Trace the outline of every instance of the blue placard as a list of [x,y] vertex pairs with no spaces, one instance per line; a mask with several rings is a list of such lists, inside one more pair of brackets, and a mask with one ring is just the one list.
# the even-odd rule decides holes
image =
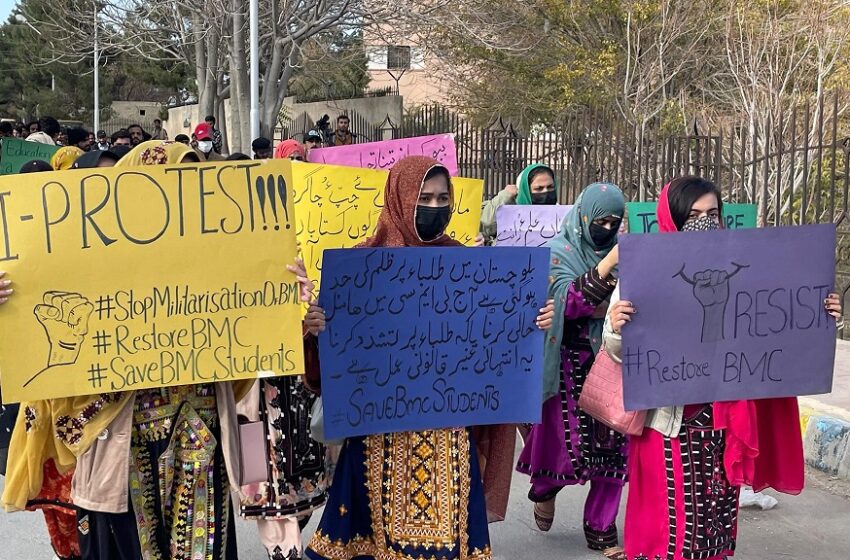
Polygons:
[[326,437],[335,439],[359,435],[466,426],[540,421],[543,359],[543,335],[534,322],[546,300],[549,265],[549,248],[378,248],[325,250],[320,300],[327,317],[327,329],[319,338]]

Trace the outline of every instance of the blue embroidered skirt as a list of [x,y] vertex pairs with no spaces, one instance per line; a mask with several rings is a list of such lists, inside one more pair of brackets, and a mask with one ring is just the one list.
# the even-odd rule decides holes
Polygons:
[[323,517],[306,553],[313,560],[341,560],[364,559],[391,560],[415,559],[432,560],[490,560],[491,554],[483,488],[475,448],[468,430],[445,430],[398,433],[348,439],[342,450]]

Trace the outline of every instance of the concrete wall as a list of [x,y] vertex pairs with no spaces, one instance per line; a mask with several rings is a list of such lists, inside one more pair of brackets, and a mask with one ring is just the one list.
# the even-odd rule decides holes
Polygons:
[[152,122],[154,119],[159,118],[159,114],[162,104],[155,102],[121,101],[113,101],[111,105],[114,118],[142,122]]

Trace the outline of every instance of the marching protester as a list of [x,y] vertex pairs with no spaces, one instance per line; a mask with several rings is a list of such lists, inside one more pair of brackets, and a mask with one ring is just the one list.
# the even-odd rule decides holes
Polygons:
[[317,148],[321,148],[323,143],[322,135],[315,129],[311,129],[304,135],[304,141],[305,149],[308,156],[311,149]]
[[[41,461],[34,461],[26,466],[33,469],[33,477],[41,481],[31,487],[31,491],[24,502],[26,511],[41,510],[44,516],[50,542],[56,556],[61,560],[76,560],[80,558],[80,546],[77,530],[77,511],[70,498],[73,472],[72,466],[59,460],[58,456],[44,455]],[[21,463],[21,458],[16,454],[21,453],[21,448],[13,444],[15,436],[23,430],[29,430],[33,422],[38,421],[50,409],[48,400],[25,404],[23,427],[21,425],[20,405],[5,406],[0,421],[6,436],[4,443],[7,455],[11,450],[12,463],[7,472],[7,457],[3,461],[3,475],[7,477],[7,486],[16,474],[9,472]],[[40,160],[33,160],[23,165],[19,173],[32,173],[53,171],[52,165]],[[14,290],[5,272],[0,272],[0,304],[5,304],[12,295]],[[36,450],[27,448],[27,454]],[[29,461],[29,456],[23,459]]]
[[271,159],[273,156],[272,142],[268,139],[263,137],[255,138],[252,143],[253,159],[257,160],[264,159]]
[[151,139],[150,134],[146,133],[141,125],[137,124],[132,124],[126,129],[129,134],[131,146],[135,147],[142,143]]
[[[723,560],[733,555],[737,545],[738,493],[744,483],[758,491],[770,487],[783,493],[798,494],[804,485],[804,465],[797,398],[781,398],[750,401],[718,402],[649,410],[643,434],[630,438],[628,473],[630,486],[625,519],[625,553],[628,560],[660,558],[682,560],[699,557],[704,560]],[[663,189],[656,209],[659,232],[720,230],[723,205],[719,188],[701,177],[685,176],[674,180]],[[611,297],[612,304],[605,323],[604,342],[609,355],[616,361],[621,361],[621,331],[637,312],[631,302],[619,300],[619,288]],[[825,311],[837,320],[843,315],[839,295],[831,294],[824,303]],[[686,471],[682,461],[669,458],[691,456],[696,469]],[[695,512],[699,512],[699,523],[693,523]],[[675,495],[675,508],[668,500]]]
[[[439,429],[427,431],[391,433],[349,438],[344,443],[322,519],[305,554],[313,560],[347,558],[432,558],[437,550],[441,558],[491,559],[484,490],[474,443],[468,429]],[[372,237],[358,247],[451,247],[461,245],[444,233],[452,214],[453,191],[448,170],[435,160],[420,155],[401,159],[390,171],[385,188],[385,203]],[[436,489],[450,494],[446,499],[434,499],[430,519],[439,521],[444,531],[422,531],[408,516],[402,505],[393,501],[382,503],[382,498],[393,484],[403,489],[415,484],[413,466],[405,463],[400,450],[411,450],[422,455],[423,466]],[[548,306],[538,318],[538,327],[547,329],[553,314]],[[437,464],[448,466],[438,469]]]
[[212,126],[208,123],[199,123],[195,129],[192,138],[197,144],[195,151],[201,161],[223,161],[224,157],[219,154],[214,148],[214,132]]
[[620,558],[616,520],[625,479],[627,446],[625,437],[603,425],[578,407],[578,400],[585,379],[602,342],[602,328],[609,297],[616,285],[614,272],[618,262],[617,235],[625,210],[625,200],[619,188],[611,184],[596,183],[587,187],[577,199],[574,207],[564,220],[560,235],[547,243],[551,250],[550,294],[555,300],[556,314],[544,348],[544,399],[542,421],[531,428],[519,459],[518,470],[531,476],[530,498],[534,503],[534,519],[540,531],[549,531],[554,521],[556,496],[566,485],[591,483],[584,510],[584,530],[588,548],[601,550],[610,558]]
[[52,157],[50,163],[53,170],[63,170],[70,169],[77,159],[85,153],[83,150],[75,146],[65,146],[56,151]]
[[[215,560],[236,558],[236,540],[229,491],[242,474],[238,447],[236,402],[250,390],[253,380],[137,390],[130,392],[22,403],[11,445],[3,501],[8,511],[23,509],[58,474],[73,471],[70,495],[77,512],[81,556],[86,560],[201,557]],[[153,141],[140,144],[119,163],[128,166],[173,164],[198,161],[192,149],[182,144]],[[204,446],[191,469],[162,470],[157,467],[162,456],[173,456],[191,441]],[[306,302],[313,287],[300,260],[289,266],[301,286],[301,298]],[[200,522],[193,523],[190,531],[185,530],[186,514],[182,507],[197,513]],[[307,326],[323,321],[319,313],[306,316]],[[157,498],[167,488],[166,502],[183,504],[173,509]],[[44,475],[52,460],[57,472]]]
[[212,142],[213,149],[216,154],[221,154],[223,147],[223,138],[220,130],[216,126],[216,121],[215,117],[211,115],[207,115],[204,122],[210,128],[210,135]]
[[289,159],[295,161],[304,161],[306,158],[306,153],[303,145],[295,139],[289,139],[278,144],[274,155],[275,159]]
[[118,155],[111,151],[105,150],[92,150],[80,156],[72,165],[72,169],[111,167],[115,165],[121,159]]
[[39,172],[52,171],[54,170],[50,163],[42,160],[32,160],[27,162],[20,167],[19,173],[28,173]]
[[239,161],[252,160],[252,158],[246,154],[239,152],[234,152],[225,158],[226,161]]
[[59,139],[62,133],[61,127],[58,121],[52,117],[47,116],[41,118],[36,124],[34,132],[32,124],[30,126],[31,133],[27,136],[26,141],[31,142],[35,142],[48,145],[57,145]]
[[72,128],[67,131],[68,141],[68,146],[72,147],[76,147],[85,152],[89,150],[92,144],[89,132],[83,128],[78,127],[76,128]]
[[104,130],[99,130],[97,133],[96,142],[93,149],[102,151],[111,149],[111,144],[109,138]]
[[557,183],[554,172],[551,168],[542,164],[531,164],[524,169],[518,177],[516,185],[509,185],[495,196],[482,205],[481,220],[481,231],[485,238],[485,242],[489,245],[494,244],[498,231],[496,213],[499,207],[507,204],[530,205],[552,205],[557,204]]
[[259,380],[248,395],[236,406],[241,418],[250,421],[259,421],[262,426],[263,457],[268,465],[266,479],[258,483],[243,486],[241,494],[241,514],[243,518],[256,520],[260,539],[271,560],[286,560],[301,559],[303,552],[301,529],[309,520],[312,512],[324,504],[330,483],[333,452],[311,437],[311,411],[318,396],[310,389],[307,379],[319,380],[318,347],[316,337],[324,320],[324,312],[314,307],[309,312],[304,323],[306,376],[303,381],[300,376],[271,377]]
[[128,130],[122,128],[117,131],[112,135],[111,139],[111,143],[112,147],[122,146],[131,147],[132,143],[130,134]]

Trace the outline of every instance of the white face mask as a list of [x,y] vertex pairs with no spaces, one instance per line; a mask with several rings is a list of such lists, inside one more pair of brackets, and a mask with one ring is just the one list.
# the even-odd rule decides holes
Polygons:
[[213,149],[213,145],[212,141],[198,141],[198,149],[204,153],[208,153]]

